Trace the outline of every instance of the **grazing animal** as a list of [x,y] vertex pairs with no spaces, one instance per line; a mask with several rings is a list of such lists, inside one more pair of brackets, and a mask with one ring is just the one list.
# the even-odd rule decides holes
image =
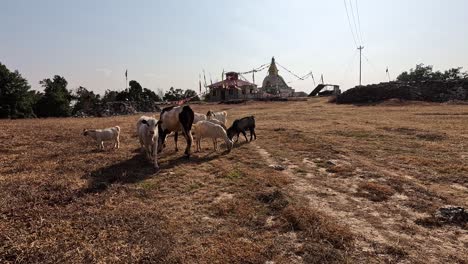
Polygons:
[[142,116],[137,122],[138,128],[138,135],[141,147],[145,152],[146,156],[148,160],[153,161],[155,169],[159,169],[157,158],[158,134],[158,121],[154,118]]
[[201,150],[201,138],[210,138],[213,140],[214,150],[217,151],[217,138],[221,138],[225,141],[228,151],[230,151],[233,145],[232,141],[228,137],[224,128],[217,124],[211,122],[207,120],[208,121],[200,121],[193,125],[192,131],[196,138],[197,152]]
[[191,145],[193,140],[191,130],[194,118],[194,113],[190,106],[173,106],[171,107],[166,107],[161,111],[158,129],[159,134],[158,139],[158,154],[163,150],[165,142],[167,136],[170,132],[174,132],[175,151],[178,151],[177,141],[179,132],[180,130],[185,137],[187,144],[184,154],[188,157],[190,157],[190,153]]
[[137,122],[136,127],[136,132],[138,136],[139,134],[139,130],[140,124],[141,124],[143,120],[147,120],[153,117],[145,116],[141,116]]
[[209,110],[206,115],[208,120],[212,119],[216,119],[220,121],[226,126],[227,122],[227,113],[226,111],[218,112],[214,112],[210,110]]
[[104,141],[112,141],[114,142],[113,147],[118,149],[120,147],[120,143],[119,139],[120,135],[120,129],[119,125],[114,127],[103,129],[84,129],[83,131],[83,135],[85,136],[89,136],[95,140],[99,149],[104,149]]
[[254,116],[248,116],[250,117],[245,117],[240,119],[236,119],[233,123],[232,126],[227,129],[227,134],[228,136],[231,141],[235,134],[236,136],[237,134],[237,138],[235,142],[237,142],[239,138],[239,134],[242,133],[244,136],[247,142],[249,141],[247,138],[245,130],[250,130],[250,142],[254,136],[256,140],[255,125],[255,120]]
[[209,119],[205,121],[210,122],[214,124],[220,125],[222,127],[226,130],[227,129],[224,123],[216,119]]
[[194,113],[194,119],[193,124],[197,123],[198,121],[207,120],[207,116],[203,114],[198,113]]

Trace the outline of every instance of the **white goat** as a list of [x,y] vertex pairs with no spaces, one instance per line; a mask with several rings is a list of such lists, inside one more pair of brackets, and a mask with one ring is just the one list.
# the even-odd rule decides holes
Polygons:
[[203,114],[198,113],[194,113],[194,119],[193,124],[197,123],[199,121],[207,120],[207,116]]
[[219,138],[223,139],[225,141],[228,151],[230,151],[233,145],[232,141],[228,139],[225,129],[221,126],[208,121],[200,121],[192,126],[192,131],[196,139],[197,147],[197,153],[201,148],[201,138],[209,138],[213,139],[214,150],[217,151],[217,143],[216,139]]
[[218,112],[214,112],[210,110],[207,113],[207,118],[208,120],[212,119],[216,119],[220,121],[226,126],[227,122],[227,115],[228,115],[226,111]]
[[224,123],[216,119],[209,119],[205,121],[210,122],[214,124],[220,125],[224,129],[226,130],[226,127]]
[[154,118],[142,116],[137,122],[138,128],[138,134],[141,147],[144,149],[146,156],[148,160],[153,161],[155,169],[159,169],[157,158],[158,134],[158,121]]
[[114,143],[113,148],[119,148],[120,144],[119,138],[120,134],[120,129],[119,125],[114,127],[103,129],[84,129],[83,131],[83,135],[85,136],[89,136],[95,140],[99,149],[104,149],[104,141],[113,141]]
[[136,134],[139,135],[139,129],[141,124],[143,120],[147,120],[153,117],[145,116],[141,116],[137,122],[136,129]]

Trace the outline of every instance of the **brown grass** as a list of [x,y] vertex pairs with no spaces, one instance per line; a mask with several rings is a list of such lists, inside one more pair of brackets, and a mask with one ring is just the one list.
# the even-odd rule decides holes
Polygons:
[[[247,115],[256,115],[258,141],[246,144],[242,137],[231,153],[212,151],[210,142],[202,142],[203,152],[194,154],[190,161],[184,159],[181,152],[175,153],[171,138],[160,160],[161,171],[157,175],[140,152],[133,131],[138,115],[106,118],[18,120],[0,120],[0,262],[51,263],[115,262],[214,263],[315,263],[346,262],[350,263],[439,262],[465,259],[468,234],[464,226],[443,225],[426,227],[415,222],[432,215],[439,206],[450,204],[467,207],[467,159],[468,119],[466,106],[433,104],[392,106],[339,106],[326,103],[326,99],[312,99],[306,102],[269,102],[230,106],[220,105],[194,105],[194,110],[204,113],[209,109],[229,111],[228,120]],[[96,151],[93,142],[81,135],[82,129],[115,126],[122,127],[121,150]],[[287,170],[277,171],[268,165],[283,165]],[[259,148],[269,153],[267,157],[259,152]],[[179,148],[185,147],[182,139]]]
[[359,184],[359,187],[357,195],[368,198],[370,200],[375,202],[379,202],[384,201],[390,198],[395,192],[395,190],[388,186],[373,182],[367,182]]

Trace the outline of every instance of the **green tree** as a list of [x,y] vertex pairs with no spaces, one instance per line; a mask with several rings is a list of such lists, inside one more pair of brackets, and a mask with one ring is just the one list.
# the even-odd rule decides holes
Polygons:
[[141,85],[136,81],[135,80],[131,80],[129,83],[128,94],[128,99],[131,101],[137,101],[135,102],[141,101],[142,97],[143,89]]
[[117,101],[117,96],[118,98],[119,93],[118,91],[114,91],[107,89],[109,90],[106,90],[104,95],[102,99],[103,102],[110,102]]
[[185,90],[184,94],[184,98],[186,98],[195,97],[190,100],[192,101],[200,101],[200,99],[196,92],[194,90],[188,89],[186,90]]
[[433,72],[433,66],[431,65],[417,64],[415,68],[411,68],[409,72],[406,71],[400,74],[397,78],[398,81],[403,81],[407,82],[414,81],[442,80],[457,80],[464,79],[468,78],[468,72],[462,72],[462,67],[460,67],[449,69],[443,72],[437,71]]
[[156,93],[151,90],[147,88],[143,88],[142,97],[143,100],[146,101],[153,101],[157,102],[162,101],[162,98],[157,95]]
[[11,72],[4,64],[0,63],[0,118],[17,118],[34,117],[33,107],[36,99],[36,93],[30,90],[31,88],[26,79],[24,79],[18,71]]
[[184,92],[183,90],[178,88],[176,89],[175,90],[172,86],[165,94],[164,96],[164,100],[169,101],[175,101],[180,100],[184,98]]
[[70,105],[72,97],[71,92],[67,88],[68,83],[64,78],[56,74],[53,79],[45,79],[39,82],[44,88],[44,94],[39,100],[36,105],[36,114],[41,117],[63,117],[70,116],[71,112],[71,107]]
[[100,102],[100,98],[99,94],[96,94],[92,91],[87,90],[85,87],[80,86],[75,92],[73,96],[76,101],[76,102],[73,108],[73,113],[77,113],[78,111],[82,111],[86,113],[89,113],[93,111],[99,103]]
[[458,68],[453,68],[445,71],[443,75],[443,78],[447,80],[456,80],[465,79],[468,77],[468,73],[466,72],[462,72],[463,67],[456,67]]
[[429,80],[433,79],[434,74],[433,71],[433,67],[432,65],[424,66],[424,64],[417,64],[415,68],[411,68],[409,72],[406,71],[400,74],[397,78],[398,81],[422,81]]

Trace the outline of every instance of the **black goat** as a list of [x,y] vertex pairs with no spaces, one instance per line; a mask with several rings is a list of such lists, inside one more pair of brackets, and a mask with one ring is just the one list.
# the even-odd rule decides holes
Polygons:
[[242,133],[247,141],[249,141],[247,138],[246,134],[246,130],[250,130],[250,141],[252,141],[253,136],[256,140],[255,127],[255,120],[254,116],[248,116],[250,117],[245,117],[240,119],[236,119],[233,123],[231,127],[228,128],[226,132],[227,132],[228,137],[231,141],[233,139],[234,135],[237,135],[236,143],[237,142],[239,138],[239,134]]

